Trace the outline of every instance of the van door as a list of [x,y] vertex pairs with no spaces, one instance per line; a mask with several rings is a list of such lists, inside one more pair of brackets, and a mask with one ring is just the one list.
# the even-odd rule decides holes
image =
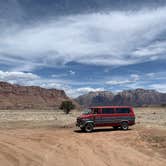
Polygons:
[[102,112],[101,117],[102,126],[112,126],[114,123],[114,108],[102,108]]
[[121,122],[124,121],[130,121],[131,117],[130,116],[130,108],[126,107],[118,107],[115,109],[116,123],[120,125]]
[[94,108],[93,111],[93,118],[95,119],[93,119],[95,126],[101,126],[101,109],[99,108]]

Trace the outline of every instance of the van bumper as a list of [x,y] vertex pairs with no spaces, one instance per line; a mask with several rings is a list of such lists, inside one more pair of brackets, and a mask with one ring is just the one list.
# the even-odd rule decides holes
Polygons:
[[130,126],[135,125],[135,120],[131,121],[129,123]]
[[83,120],[82,120],[79,118],[77,118],[76,125],[75,123],[76,127],[84,127],[84,123]]
[[76,122],[75,126],[76,124],[76,127],[83,128],[85,126],[82,124],[80,124]]

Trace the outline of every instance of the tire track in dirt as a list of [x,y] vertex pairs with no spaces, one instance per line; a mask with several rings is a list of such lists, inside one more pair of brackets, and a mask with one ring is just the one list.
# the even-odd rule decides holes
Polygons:
[[123,131],[103,130],[98,130],[90,134],[78,132],[74,132],[73,129],[18,129],[14,130],[0,130],[0,157],[1,165],[6,166],[79,166],[115,166],[119,165],[124,166],[157,166],[165,166],[166,159],[161,157],[160,155],[150,149],[146,149],[144,142],[140,142],[138,131],[135,129],[124,132]]

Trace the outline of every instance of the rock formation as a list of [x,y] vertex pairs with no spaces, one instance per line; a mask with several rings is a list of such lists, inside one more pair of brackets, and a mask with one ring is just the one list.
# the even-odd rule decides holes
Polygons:
[[4,82],[0,82],[0,109],[57,109],[63,100],[71,100],[70,98],[66,96],[65,92],[63,90],[51,89],[45,89],[40,87],[34,86],[25,86],[15,85]]
[[166,104],[166,93],[161,93],[154,90],[147,90],[141,89],[138,89],[134,90],[127,90],[114,94],[112,92],[104,91],[95,92],[91,92],[87,94],[80,96],[79,97],[75,99],[79,104],[85,107],[101,105],[120,105],[139,106],[143,106],[156,105],[154,106],[162,105]]

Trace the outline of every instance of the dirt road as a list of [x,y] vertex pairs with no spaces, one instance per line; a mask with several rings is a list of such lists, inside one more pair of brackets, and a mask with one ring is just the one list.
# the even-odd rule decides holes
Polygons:
[[[76,131],[72,128],[67,129],[24,129],[0,130],[0,165],[3,166],[119,166],[117,165],[124,166],[165,166],[166,160],[162,154],[155,150],[150,146],[148,142],[141,138],[140,134],[141,130],[133,128],[132,130],[124,131],[119,130],[114,132],[112,129],[97,130],[94,132],[89,134],[83,133]],[[146,133],[145,129],[143,133]]]

